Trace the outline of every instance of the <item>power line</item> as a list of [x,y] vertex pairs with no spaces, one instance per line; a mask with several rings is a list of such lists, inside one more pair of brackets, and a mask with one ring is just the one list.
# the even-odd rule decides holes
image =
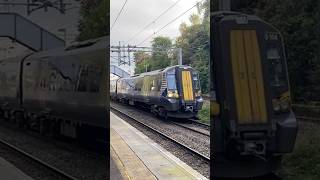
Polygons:
[[126,0],[122,6],[122,7],[117,15],[117,16],[111,27],[111,31],[112,30],[114,26],[122,12],[128,0]]
[[177,0],[177,1],[164,11],[158,16],[148,24],[135,34],[127,41],[127,43],[131,42],[133,39],[144,31],[149,27],[161,17],[165,14],[171,9],[178,4],[178,2],[182,1],[181,0]]
[[198,2],[193,6],[178,16],[162,27],[153,34],[149,35],[149,36],[139,43],[138,42],[138,46],[145,42],[147,40],[155,34],[159,33],[161,31],[169,25],[174,22],[189,11],[195,7],[201,2],[205,0],[200,0],[202,1]]

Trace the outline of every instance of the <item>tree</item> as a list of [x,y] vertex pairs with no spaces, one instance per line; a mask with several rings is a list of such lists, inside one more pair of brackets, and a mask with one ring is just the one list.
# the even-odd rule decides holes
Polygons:
[[[210,34],[209,11],[209,2],[208,0],[198,6],[198,14],[194,14],[190,16],[191,25],[188,26],[186,23],[182,23],[179,29],[181,34],[176,40],[175,47],[182,48],[183,52],[183,64],[187,64],[192,66],[194,68],[199,72],[202,92],[207,93],[209,92],[209,65],[210,53],[209,48]],[[200,17],[202,13],[202,18]]]
[[78,25],[79,33],[77,40],[81,41],[89,39],[96,38],[103,36],[109,35],[109,26],[110,22],[109,13],[109,0],[84,0],[86,1],[81,1],[81,7],[80,12],[81,18]]
[[135,64],[136,62],[135,67],[135,74],[139,74],[141,73],[150,71],[150,69],[151,55],[144,52],[135,52],[134,54]]
[[154,70],[155,70],[167,67],[171,65],[172,65],[172,57],[170,57],[170,51],[172,48],[172,43],[170,39],[167,37],[159,36],[155,38],[154,38],[152,42],[152,60],[151,69]]

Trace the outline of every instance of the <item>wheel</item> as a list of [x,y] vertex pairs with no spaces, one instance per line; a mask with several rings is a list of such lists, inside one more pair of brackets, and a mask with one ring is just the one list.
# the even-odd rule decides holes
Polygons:
[[167,112],[164,108],[160,107],[159,110],[159,115],[162,119],[167,120],[168,119],[167,114]]

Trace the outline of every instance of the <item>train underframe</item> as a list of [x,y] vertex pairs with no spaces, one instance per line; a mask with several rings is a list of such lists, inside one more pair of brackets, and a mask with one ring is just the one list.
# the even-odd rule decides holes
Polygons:
[[172,118],[187,119],[193,118],[198,119],[197,116],[198,112],[202,107],[203,102],[198,100],[194,102],[190,103],[183,103],[178,100],[174,99],[169,100],[165,98],[159,100],[162,104],[160,103],[156,103],[159,101],[150,101],[148,102],[138,101],[126,98],[110,98],[114,100],[125,104],[134,105],[139,105],[144,107],[150,110],[151,113],[164,119],[166,119],[170,117]]
[[54,116],[49,113],[45,112],[28,112],[21,108],[11,108],[7,106],[2,106],[0,109],[0,119],[15,124],[18,128],[25,129],[36,132],[44,136],[52,137],[53,138],[75,140],[84,145],[99,151],[103,151],[106,149],[107,139],[107,134],[106,128],[98,127],[64,118]]

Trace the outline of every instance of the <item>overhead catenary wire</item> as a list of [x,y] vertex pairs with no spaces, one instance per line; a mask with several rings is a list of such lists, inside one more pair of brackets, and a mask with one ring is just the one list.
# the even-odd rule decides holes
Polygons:
[[169,25],[176,21],[177,20],[191,10],[195,7],[201,2],[205,0],[200,0],[202,1],[198,2],[190,8],[185,11],[172,20],[168,23],[162,27],[152,34],[146,37],[144,40],[137,44],[137,46],[141,45],[142,44],[147,40],[153,36],[153,35],[157,34],[164,29]]
[[145,26],[139,31],[132,36],[127,42],[128,43],[130,42],[143,32],[154,23],[158,20],[170,10],[180,2],[182,0],[177,0],[176,2],[169,7],[158,16],[153,20]]
[[115,20],[112,25],[110,30],[112,30],[116,23],[122,12],[124,8],[127,3],[128,0],[125,0],[125,1],[117,15],[117,16]]

